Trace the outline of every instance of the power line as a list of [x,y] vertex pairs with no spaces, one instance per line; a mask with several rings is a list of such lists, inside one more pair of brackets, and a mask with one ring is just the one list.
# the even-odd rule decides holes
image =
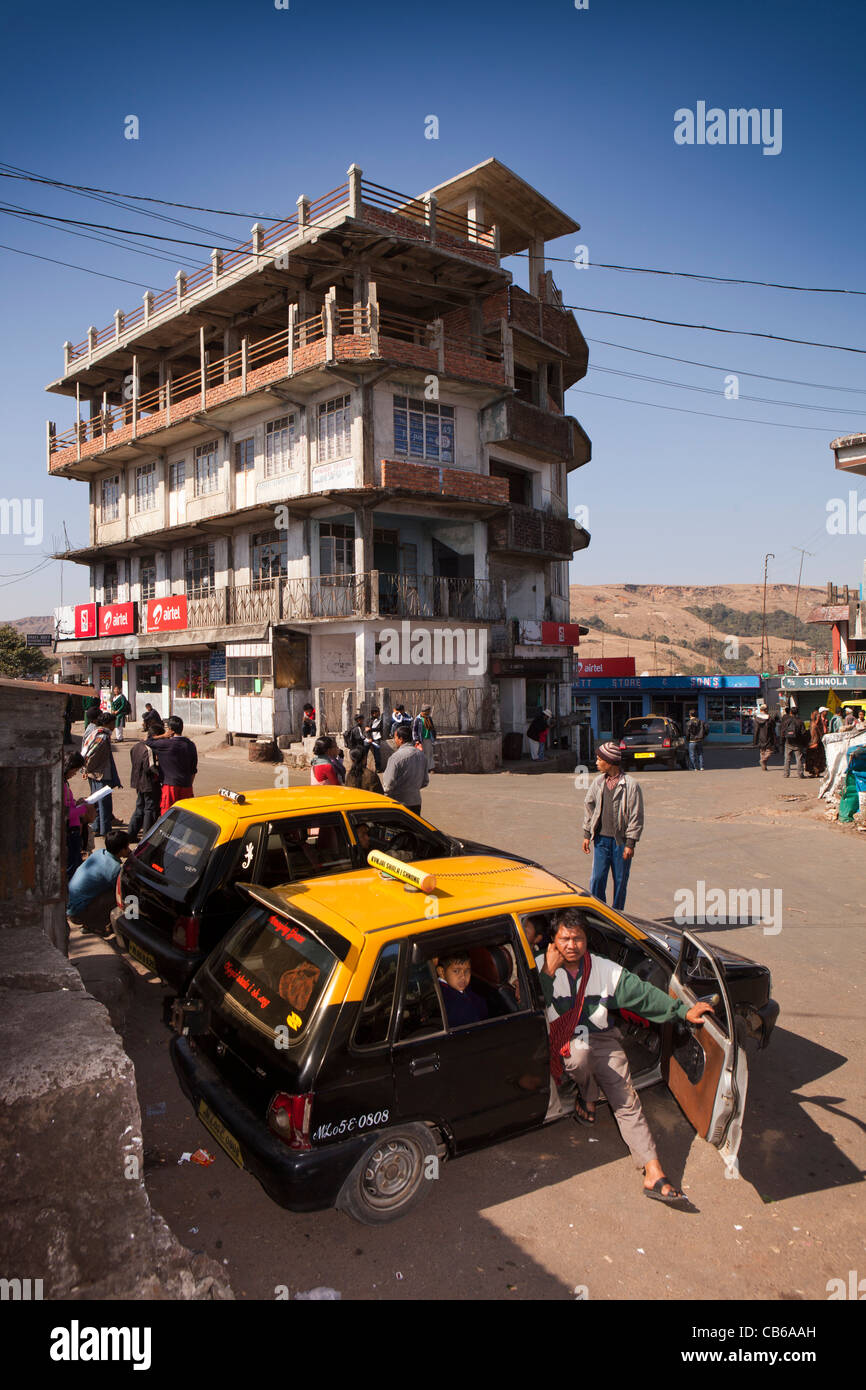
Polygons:
[[[14,178],[58,187],[81,193],[99,194],[130,199],[188,210],[202,211],[212,214],[276,222],[284,220],[284,215],[267,215],[219,209],[130,193],[124,193],[65,182],[23,172],[0,172],[0,177]],[[16,169],[7,165],[8,170]]]
[[68,268],[75,269],[93,275],[146,289],[152,288],[149,284],[134,281],[70,263],[60,260],[6,245],[0,243],[0,249],[37,259]]
[[866,355],[866,348],[836,345],[750,330],[743,330],[669,320],[642,315],[637,315],[594,308],[590,306],[567,305],[563,304],[562,308],[583,313],[587,312],[674,327],[741,336],[747,336],[833,350],[843,351]]
[[[626,378],[715,396],[719,395],[718,388],[679,382],[603,366],[595,363],[591,371],[614,375]],[[756,403],[830,413],[837,417],[841,412],[841,406],[827,406],[744,395],[733,398]]]
[[592,396],[652,408],[696,415],[706,418],[716,418],[741,423],[751,423],[779,428],[820,432],[826,437],[828,431],[817,426],[807,426],[788,424],[755,419],[751,417],[742,417],[731,414],[727,415],[710,412],[705,412],[655,403],[642,401],[580,389],[580,396]]
[[[771,288],[808,293],[866,296],[866,290],[853,290],[844,288],[814,287],[736,277],[725,277],[711,274],[642,267],[588,261],[580,265],[607,269],[620,272],[646,274],[692,279],[701,281],[728,284],[737,284]],[[573,258],[552,256],[545,254],[545,261],[575,265]],[[528,258],[529,252],[513,253],[514,258]]]
[[[179,262],[184,262],[190,268],[198,268],[198,260],[180,253],[169,255],[154,248],[137,247],[133,244],[126,243],[111,235],[105,236],[74,230],[70,227],[57,227],[52,229],[68,235],[115,247],[175,265]],[[14,205],[0,204],[0,211],[5,211],[21,220],[30,222],[36,225],[43,225],[41,221],[38,222],[23,209],[16,209]]]
[[[131,229],[77,219],[59,217],[49,214],[28,209],[27,212],[30,217],[111,232],[129,236],[144,237],[153,240],[167,241],[178,244],[191,246],[201,249],[209,250],[213,249],[212,244],[199,242]],[[220,249],[232,251],[238,248],[235,246],[228,246]],[[7,211],[0,207],[0,212]]]
[[711,364],[661,353],[587,336],[587,341],[626,351],[687,365],[692,365],[726,373],[733,372],[737,375],[773,381],[782,384],[791,384],[825,390],[831,390],[862,395],[866,393],[866,388],[854,388],[773,376],[764,373],[750,372],[740,368],[733,368],[729,365]]

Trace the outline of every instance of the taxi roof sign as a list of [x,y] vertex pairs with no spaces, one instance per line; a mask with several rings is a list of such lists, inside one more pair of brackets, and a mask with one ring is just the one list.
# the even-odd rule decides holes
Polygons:
[[432,892],[436,886],[436,876],[378,850],[368,852],[367,859],[368,865],[410,886],[426,893]]

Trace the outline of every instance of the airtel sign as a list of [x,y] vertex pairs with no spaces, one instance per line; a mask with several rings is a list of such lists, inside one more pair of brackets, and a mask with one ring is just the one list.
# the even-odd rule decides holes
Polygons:
[[147,606],[146,624],[148,632],[186,629],[187,625],[187,599],[185,595],[155,599],[149,599]]
[[136,631],[136,605],[132,602],[122,604],[104,605],[99,608],[98,619],[98,632],[100,636],[130,634]]

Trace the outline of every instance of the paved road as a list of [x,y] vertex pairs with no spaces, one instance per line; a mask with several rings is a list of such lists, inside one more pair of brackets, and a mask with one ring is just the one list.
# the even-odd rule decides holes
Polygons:
[[[746,756],[716,752],[718,766],[700,774],[654,770],[643,776],[647,828],[635,858],[627,905],[642,916],[672,918],[679,890],[752,888],[782,890],[781,931],[764,932],[760,925],[699,931],[771,966],[781,1018],[769,1050],[752,1058],[740,1180],[727,1180],[717,1153],[695,1137],[668,1093],[660,1087],[642,1096],[667,1172],[687,1190],[699,1214],[681,1214],[642,1199],[639,1180],[609,1115],[604,1112],[593,1136],[566,1121],[448,1165],[415,1215],[382,1229],[363,1227],[335,1211],[301,1216],[279,1210],[220,1150],[208,1169],[177,1163],[180,1154],[209,1141],[178,1091],[167,1057],[168,1034],[159,1020],[160,987],[140,978],[126,1040],[139,1077],[150,1198],[184,1243],[223,1260],[239,1297],[270,1298],[281,1284],[291,1292],[327,1284],[356,1299],[573,1297],[578,1285],[592,1298],[824,1299],[828,1280],[866,1271],[863,1188],[864,1162],[863,966],[866,925],[862,891],[866,842],[855,832],[826,824],[816,810],[814,782],[783,781],[778,767],[763,775]],[[450,831],[522,851],[585,883],[589,864],[579,852],[583,791],[568,774],[434,777],[423,806],[431,821]],[[204,754],[197,791],[270,785],[274,769],[245,763],[234,749]],[[128,794],[119,794],[120,814],[128,810]]]

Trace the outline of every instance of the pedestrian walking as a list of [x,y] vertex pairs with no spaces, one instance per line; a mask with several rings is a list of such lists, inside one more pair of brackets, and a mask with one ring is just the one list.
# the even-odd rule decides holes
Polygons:
[[402,725],[395,732],[396,751],[389,760],[382,776],[382,781],[385,794],[420,815],[421,809],[421,789],[429,784],[429,771],[426,757],[422,749],[415,746],[411,730]]
[[704,770],[703,749],[703,744],[708,732],[708,728],[705,722],[699,719],[697,710],[693,708],[690,712],[689,721],[686,728],[686,737],[688,745],[689,766],[691,770]]
[[806,770],[810,777],[819,777],[826,767],[826,755],[823,743],[823,738],[828,729],[822,708],[812,712],[810,719],[809,739],[805,757]]
[[429,703],[421,705],[421,710],[412,722],[412,738],[415,745],[421,749],[425,755],[428,772],[433,770],[434,758],[434,747],[437,735],[432,718],[432,707]]
[[161,734],[150,734],[145,741],[147,747],[156,752],[162,783],[160,803],[160,814],[164,814],[177,800],[194,797],[193,782],[198,769],[197,749],[193,741],[183,735],[183,719],[172,714],[166,721],[166,731]]
[[[84,774],[90,784],[91,794],[104,789],[119,789],[122,785],[119,778],[111,747],[111,730],[114,724],[114,716],[106,711],[96,715],[96,723],[89,726],[81,745],[81,753],[84,760]],[[104,837],[111,828],[114,821],[112,797],[110,791],[96,803],[98,814],[96,835]]]
[[531,760],[538,761],[544,760],[549,727],[552,714],[550,710],[545,709],[535,716],[528,728],[526,736],[529,743]]
[[805,738],[805,730],[803,722],[798,715],[796,705],[792,704],[780,721],[779,735],[784,757],[783,771],[786,778],[790,776],[791,758],[795,759],[798,776],[804,778],[803,742]]
[[113,689],[113,697],[111,701],[110,710],[115,719],[115,732],[114,737],[116,742],[122,742],[126,719],[131,712],[131,706],[120,686],[115,685]]
[[622,769],[622,753],[617,743],[605,741],[598,749],[596,763],[600,775],[591,784],[584,804],[583,851],[594,854],[590,892],[605,903],[608,874],[612,872],[614,889],[613,908],[620,911],[624,908],[632,858],[644,826],[643,796],[639,783]]
[[135,842],[148,831],[160,815],[161,787],[158,767],[154,764],[152,750],[148,747],[147,740],[151,733],[157,735],[164,732],[162,725],[151,724],[144,729],[140,739],[131,750],[131,786],[136,790],[137,796],[135,808],[129,822],[129,837],[131,842]]
[[761,769],[766,772],[769,759],[776,750],[775,720],[770,716],[765,702],[760,701],[755,714],[755,724],[753,738],[753,746],[758,746]]

